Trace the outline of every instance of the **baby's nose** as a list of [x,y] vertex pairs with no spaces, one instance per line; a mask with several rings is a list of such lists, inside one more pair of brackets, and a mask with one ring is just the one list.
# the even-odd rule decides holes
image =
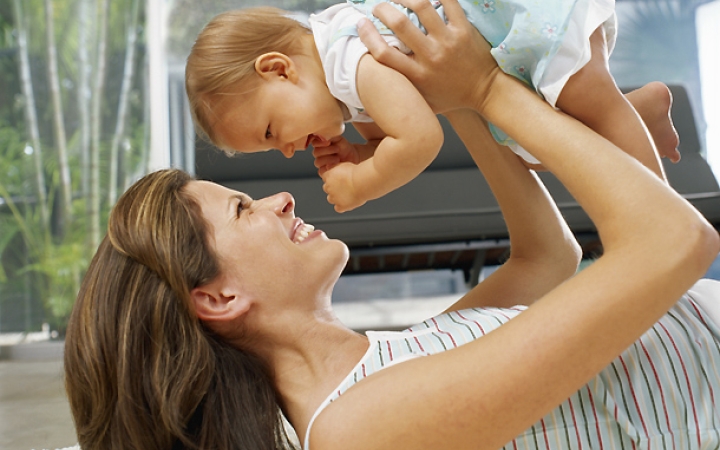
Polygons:
[[303,137],[295,141],[286,143],[281,150],[283,154],[284,154],[286,158],[291,158],[297,150],[305,150],[307,146],[308,142],[308,137]]
[[280,149],[280,150],[284,156],[288,159],[293,157],[296,150],[295,147],[294,143],[290,143],[283,145]]

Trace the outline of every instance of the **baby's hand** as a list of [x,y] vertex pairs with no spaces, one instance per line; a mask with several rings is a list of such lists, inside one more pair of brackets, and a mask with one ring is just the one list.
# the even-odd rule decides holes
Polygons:
[[357,169],[357,165],[347,162],[341,162],[333,167],[325,170],[321,175],[324,182],[323,189],[326,193],[328,202],[335,205],[335,210],[340,213],[352,210],[366,203],[367,199],[362,197],[354,185],[353,180],[353,171]]
[[326,171],[341,163],[346,162],[354,164],[358,164],[360,160],[356,144],[351,143],[341,136],[337,136],[326,143],[314,143],[313,155],[315,159],[315,167],[318,168],[318,174],[322,177]]

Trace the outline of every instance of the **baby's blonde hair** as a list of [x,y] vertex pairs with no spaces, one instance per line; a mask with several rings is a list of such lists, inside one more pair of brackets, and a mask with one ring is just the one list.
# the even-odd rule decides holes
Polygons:
[[288,16],[286,11],[270,7],[258,7],[225,12],[218,15],[209,22],[201,32],[192,48],[186,64],[185,80],[191,113],[199,135],[218,145],[213,128],[215,122],[213,114],[213,105],[224,95],[246,92],[252,89],[257,76],[254,65],[257,58],[265,53],[278,52],[290,55],[299,53],[302,49],[301,36],[309,34],[310,30],[300,22]]

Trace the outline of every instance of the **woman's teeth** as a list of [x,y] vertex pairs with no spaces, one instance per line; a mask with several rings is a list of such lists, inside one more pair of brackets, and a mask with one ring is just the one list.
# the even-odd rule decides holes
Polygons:
[[312,231],[314,231],[314,226],[310,224],[303,224],[295,234],[295,236],[293,242],[297,244],[298,244],[305,240]]

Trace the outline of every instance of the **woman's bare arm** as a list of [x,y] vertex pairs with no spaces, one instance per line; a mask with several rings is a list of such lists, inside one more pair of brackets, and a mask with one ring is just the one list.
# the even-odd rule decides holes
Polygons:
[[[346,449],[449,448],[458,449],[499,448],[570,396],[647,330],[707,269],[720,249],[718,234],[697,211],[638,162],[578,122],[554,110],[516,80],[483,66],[477,80],[471,67],[464,72],[472,85],[470,102],[488,120],[499,126],[555,173],[596,224],[606,252],[593,265],[549,292],[516,318],[481,339],[447,352],[394,365],[358,383],[319,415],[310,436],[312,450],[336,448],[339,442]],[[403,0],[403,4],[416,11],[432,36],[434,30],[425,23],[423,0]],[[452,22],[461,20],[459,4],[453,0],[445,0],[445,9]],[[518,115],[526,119],[517,123]]]
[[483,174],[499,205],[508,229],[511,245],[509,258],[504,264],[449,308],[449,311],[480,306],[510,307],[516,305],[529,305],[571,276],[576,272],[581,254],[579,246],[551,197],[537,176],[526,167],[514,153],[497,143],[490,133],[486,124],[476,112],[467,109],[453,111],[445,114]]
[[[395,365],[361,381],[319,415],[311,435],[312,450],[332,449],[340,441],[346,449],[449,448],[458,449],[499,448],[570,396],[647,330],[706,270],[720,249],[717,232],[686,202],[639,163],[573,119],[556,112],[513,80],[497,81],[495,99],[488,99],[486,113],[497,123],[506,123],[499,105],[532,117],[522,131],[512,128],[510,134],[527,150],[535,152],[572,192],[597,225],[606,251],[593,265],[549,292],[516,318],[481,339],[447,352]],[[563,130],[562,136],[547,130]]]

